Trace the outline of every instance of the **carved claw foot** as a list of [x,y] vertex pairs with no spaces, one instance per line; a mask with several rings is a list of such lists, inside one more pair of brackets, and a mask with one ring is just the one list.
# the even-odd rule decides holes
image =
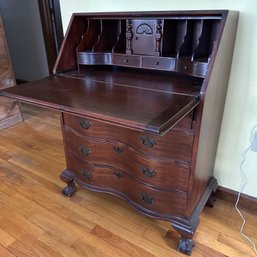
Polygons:
[[189,239],[181,238],[178,244],[178,245],[177,249],[181,252],[185,254],[190,255],[192,254],[192,250],[195,245],[193,240],[191,239]]
[[63,195],[68,196],[66,197],[70,197],[75,193],[76,189],[74,182],[70,183],[68,183],[70,184],[61,191]]
[[67,183],[67,187],[66,187],[62,190],[62,194],[63,194],[68,197],[70,197],[75,193],[76,189],[76,187],[73,179],[69,170],[64,170],[61,174],[60,176],[61,180],[62,180]]
[[[199,222],[199,215],[195,216],[197,217],[194,216],[188,221],[183,224],[184,223],[176,223],[172,224],[172,227],[181,235],[180,240],[177,247],[177,250],[187,255],[191,255],[192,253],[193,248],[195,245],[193,240],[192,239],[194,235],[196,229]],[[195,214],[194,212],[193,215]]]
[[213,192],[208,199],[206,205],[207,206],[211,208],[215,207],[214,206],[215,200],[216,202],[216,198]]

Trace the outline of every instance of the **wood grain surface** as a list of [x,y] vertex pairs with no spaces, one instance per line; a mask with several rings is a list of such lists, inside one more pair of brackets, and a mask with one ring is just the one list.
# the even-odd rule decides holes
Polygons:
[[[132,87],[131,84],[136,83],[136,79],[131,79],[123,84],[99,82],[93,75],[91,79],[83,80],[65,76],[56,76],[50,77],[37,81],[2,90],[1,94],[21,101],[51,108],[79,115],[85,115],[139,130],[144,130],[160,134],[164,133],[174,125],[198,104],[198,100],[197,96],[181,94],[174,92],[165,92],[158,90],[154,91],[149,89],[138,87]],[[133,73],[127,71],[127,76],[133,76]],[[176,81],[178,84],[182,83],[183,79]]]

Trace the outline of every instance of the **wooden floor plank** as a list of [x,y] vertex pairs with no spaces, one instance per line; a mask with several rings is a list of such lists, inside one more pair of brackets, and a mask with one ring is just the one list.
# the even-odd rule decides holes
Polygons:
[[[7,207],[3,207],[1,204],[1,215],[2,215],[0,227],[1,230],[6,232],[7,234],[13,238],[18,239],[25,237],[28,235],[30,235],[36,238],[38,238],[44,232],[40,227],[35,225],[29,221],[26,217],[24,217],[12,210]],[[5,239],[2,240],[5,241]]]
[[142,249],[134,244],[132,244],[126,240],[114,234],[98,225],[97,225],[89,232],[91,233],[102,239],[118,249],[119,249],[127,253],[129,256],[134,257],[154,257],[154,255]]
[[5,246],[2,246],[0,243],[0,256],[3,257],[17,257],[11,253],[11,252],[7,250]]
[[36,224],[49,233],[49,234],[54,235],[54,239],[66,246],[71,245],[73,250],[78,254],[82,256],[94,256],[98,257],[102,256],[111,257],[120,257],[118,256],[131,257],[126,254],[118,249],[113,247],[102,240],[89,233],[89,229],[81,226],[77,226],[77,224],[72,222],[66,222],[66,227],[61,229],[59,228],[60,224],[60,217],[51,217],[51,219],[40,214],[29,217],[29,220],[34,224]]
[[[157,221],[141,215],[119,198],[109,195],[87,191],[78,187],[76,194],[70,199],[63,196],[60,192],[65,185],[59,178],[59,174],[66,166],[62,142],[62,138],[58,113],[43,109],[23,105],[22,109],[24,113],[25,122],[0,132],[0,257],[42,257],[61,257],[140,257],[162,257],[185,256],[176,250],[179,235],[171,227],[171,223],[164,221]],[[239,233],[241,222],[240,218],[231,204],[218,200],[213,208],[204,208],[194,239],[196,244],[192,257],[250,257],[255,256],[249,245]],[[243,211],[247,221],[245,230],[256,243],[257,241],[257,214]],[[165,236],[169,229],[169,239]]]
[[[5,231],[1,229],[0,228],[0,233],[1,245],[6,248],[7,247],[15,241],[15,238],[10,235]],[[1,222],[1,218],[0,220]]]
[[13,255],[21,257],[31,257],[29,256],[38,257],[62,257],[61,253],[59,253],[54,250],[37,239],[36,239],[29,235],[27,235],[14,242],[9,246],[7,248]]

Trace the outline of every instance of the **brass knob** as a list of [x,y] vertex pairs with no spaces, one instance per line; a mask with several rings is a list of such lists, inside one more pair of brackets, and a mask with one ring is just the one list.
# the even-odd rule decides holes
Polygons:
[[91,125],[89,121],[84,119],[82,119],[81,121],[80,119],[80,124],[81,128],[88,129],[89,129]]
[[82,167],[81,173],[85,179],[89,179],[88,180],[92,178],[93,176],[91,172],[83,168]]
[[87,156],[91,153],[91,149],[87,148],[88,147],[80,146],[82,147],[78,147],[80,148],[78,149],[81,154]]
[[146,136],[142,136],[140,139],[145,146],[151,148],[155,145],[156,145],[156,144],[155,140]]
[[123,177],[123,173],[118,171],[114,171],[113,173],[116,177],[120,179],[121,178]]
[[148,204],[153,204],[155,200],[154,201],[154,197],[151,196],[146,193],[142,192],[141,194],[140,192],[140,196],[143,201]]
[[156,174],[155,170],[151,170],[150,168],[143,166],[141,166],[141,171],[145,177],[152,178],[156,175]]
[[114,146],[113,149],[115,152],[119,154],[123,152],[124,150],[122,147],[118,146]]

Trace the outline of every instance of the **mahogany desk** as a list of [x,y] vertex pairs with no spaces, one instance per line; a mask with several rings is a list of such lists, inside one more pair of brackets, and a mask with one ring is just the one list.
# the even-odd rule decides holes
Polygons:
[[62,193],[70,197],[75,191],[75,182],[86,189],[108,193],[121,197],[137,210],[144,214],[154,218],[168,220],[181,236],[178,247],[181,252],[191,254],[194,244],[192,238],[198,224],[201,211],[207,202],[212,205],[212,194],[217,186],[217,181],[212,175],[230,68],[237,23],[237,13],[224,10],[218,11],[194,11],[138,13],[112,13],[74,14],[71,21],[54,69],[54,75],[38,81],[4,90],[1,94],[29,103],[60,110],[67,165],[67,169],[61,173],[61,179],[68,183]]

